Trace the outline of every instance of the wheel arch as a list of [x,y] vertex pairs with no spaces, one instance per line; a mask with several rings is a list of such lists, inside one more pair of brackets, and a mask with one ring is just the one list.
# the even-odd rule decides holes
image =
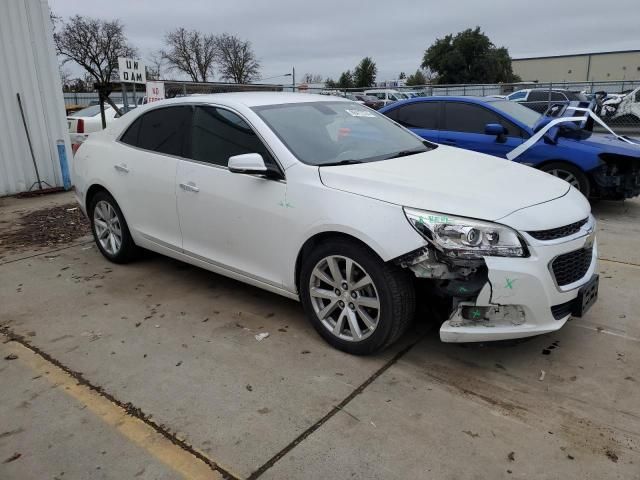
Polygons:
[[381,255],[365,241],[351,234],[335,230],[319,232],[313,235],[306,240],[298,251],[296,258],[295,264],[294,279],[296,288],[299,292],[300,280],[300,276],[303,260],[308,253],[316,246],[322,243],[334,240],[345,240],[358,245],[366,249],[377,257],[384,261]]
[[94,182],[87,190],[85,197],[85,208],[88,216],[89,214],[89,208],[92,200],[96,194],[102,191],[108,194],[113,198],[113,195],[107,188],[100,184]]

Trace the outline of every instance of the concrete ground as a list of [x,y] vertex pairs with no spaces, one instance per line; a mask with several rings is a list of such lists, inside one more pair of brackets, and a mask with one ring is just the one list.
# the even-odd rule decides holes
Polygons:
[[[306,321],[298,303],[163,257],[150,255],[132,265],[120,266],[108,263],[86,237],[43,249],[19,248],[0,257],[0,326],[5,344],[0,345],[0,479],[39,478],[312,478],[353,479],[459,478],[640,479],[640,200],[594,205],[599,222],[600,268],[600,300],[584,318],[572,320],[561,331],[519,343],[453,345],[439,343],[437,329],[423,319],[396,345],[379,356],[362,358],[346,355],[327,346]],[[20,219],[10,211],[42,208],[42,202],[68,203],[69,194],[36,199],[0,199],[0,220]],[[268,338],[257,342],[255,334],[269,332]]]

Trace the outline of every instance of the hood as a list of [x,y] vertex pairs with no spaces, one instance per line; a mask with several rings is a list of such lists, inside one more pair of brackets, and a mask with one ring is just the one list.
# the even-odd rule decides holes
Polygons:
[[541,171],[500,158],[460,149],[440,145],[434,150],[414,155],[382,161],[351,165],[319,167],[321,180],[327,187],[369,197],[403,206],[486,220],[496,220],[520,209],[556,199],[566,194],[570,188],[569,184]]

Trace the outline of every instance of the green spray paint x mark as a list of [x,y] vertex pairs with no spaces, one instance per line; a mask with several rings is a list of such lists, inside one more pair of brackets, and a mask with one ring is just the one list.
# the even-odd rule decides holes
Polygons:
[[513,289],[513,286],[514,282],[518,279],[512,279],[506,278],[506,283],[504,288]]
[[472,312],[472,318],[479,318],[481,317],[481,313],[479,309],[473,309]]

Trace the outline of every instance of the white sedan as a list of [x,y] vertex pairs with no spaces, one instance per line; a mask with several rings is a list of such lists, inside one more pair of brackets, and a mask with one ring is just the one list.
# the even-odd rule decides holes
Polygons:
[[[89,133],[96,132],[102,130],[102,123],[99,105],[93,105],[70,114],[67,118],[68,128],[71,138],[71,144],[79,144],[86,140]],[[109,105],[105,104],[105,120],[107,125],[119,116],[116,111]],[[116,105],[122,110],[123,105]]]
[[595,302],[597,292],[595,224],[588,201],[569,184],[542,172],[502,159],[423,141],[381,114],[341,98],[304,94],[245,92],[173,99],[140,107],[88,139],[75,156],[73,172],[78,202],[89,217],[98,248],[106,258],[118,264],[132,260],[143,247],[302,302],[306,314],[318,332],[333,346],[356,355],[376,352],[397,340],[413,319],[418,306],[442,305],[447,314],[439,333],[444,342],[484,341],[526,337],[560,329],[571,315],[580,316]]

